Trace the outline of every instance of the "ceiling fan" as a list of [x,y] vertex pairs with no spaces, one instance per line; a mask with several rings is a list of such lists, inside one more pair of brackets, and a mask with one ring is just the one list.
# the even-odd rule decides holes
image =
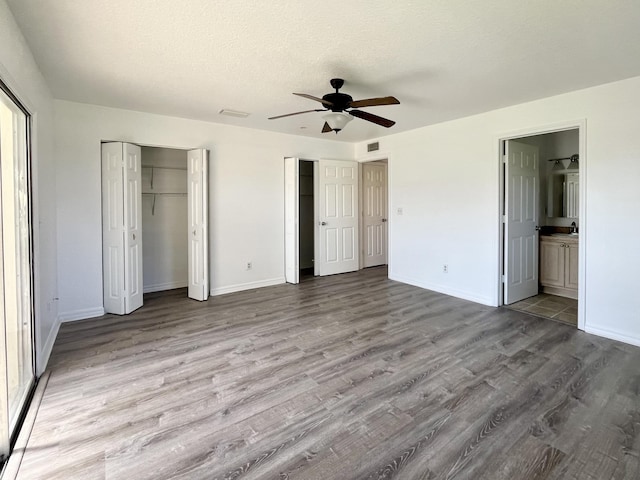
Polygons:
[[330,79],[331,86],[335,89],[335,93],[329,93],[320,98],[308,94],[300,93],[293,94],[322,103],[327,108],[302,111],[278,116],[270,117],[269,120],[307,113],[314,112],[332,111],[322,117],[325,121],[322,131],[323,133],[333,131],[337,133],[344,128],[345,125],[355,117],[380,125],[387,128],[393,126],[396,122],[358,109],[364,107],[399,104],[400,103],[395,97],[391,96],[358,100],[354,101],[350,95],[344,93],[340,93],[339,90],[344,84],[344,80],[339,78]]

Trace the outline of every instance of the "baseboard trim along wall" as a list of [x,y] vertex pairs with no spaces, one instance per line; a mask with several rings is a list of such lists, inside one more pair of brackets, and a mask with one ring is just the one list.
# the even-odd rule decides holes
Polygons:
[[56,339],[58,334],[61,322],[58,318],[58,320],[53,327],[43,345],[42,343],[40,352],[38,352],[37,361],[37,375],[41,375],[45,370],[49,360]]
[[270,279],[227,286],[223,287],[213,288],[209,291],[211,296],[215,296],[220,295],[259,288],[277,285],[285,283],[285,277],[278,277],[276,278]]
[[175,289],[180,288],[184,288],[188,286],[188,281],[179,281],[177,282],[171,282],[159,284],[144,286],[143,293],[150,293],[155,292]]
[[465,291],[453,289],[444,286],[425,282],[407,277],[395,275],[395,274],[389,274],[389,279],[403,283],[415,286],[447,295],[485,305],[496,307],[492,298],[479,296]]
[[60,322],[62,323],[75,321],[98,317],[105,314],[103,306],[98,308],[94,308],[78,310],[68,312],[64,312],[60,313],[58,317]]
[[629,344],[640,347],[640,338],[635,337],[601,328],[593,327],[586,325],[585,328],[585,332],[599,336]]

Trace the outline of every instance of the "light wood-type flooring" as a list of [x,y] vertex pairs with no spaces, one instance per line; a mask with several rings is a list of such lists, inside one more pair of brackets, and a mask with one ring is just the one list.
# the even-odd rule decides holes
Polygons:
[[384,267],[348,274],[307,280],[298,286],[282,285],[216,297],[202,303],[186,299],[184,291],[146,297],[143,309],[124,317],[110,316],[62,325],[50,364],[51,374],[21,467],[18,479],[74,480],[110,479],[471,479],[475,480],[560,479],[639,479],[640,475],[640,349],[580,332],[573,327],[509,309],[488,307],[388,280]]

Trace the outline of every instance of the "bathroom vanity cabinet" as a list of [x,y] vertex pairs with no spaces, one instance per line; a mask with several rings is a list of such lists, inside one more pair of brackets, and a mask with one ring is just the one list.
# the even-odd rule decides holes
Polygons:
[[578,257],[579,241],[578,236],[556,234],[554,235],[544,235],[540,236],[540,270],[539,274],[540,282],[543,288],[543,292],[555,295],[578,299]]

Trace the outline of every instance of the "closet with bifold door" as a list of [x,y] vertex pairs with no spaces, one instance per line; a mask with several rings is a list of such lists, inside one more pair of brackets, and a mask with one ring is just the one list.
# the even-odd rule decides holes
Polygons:
[[208,179],[207,150],[187,150],[141,146],[120,142],[104,142],[102,146],[103,276],[104,307],[106,313],[127,314],[142,306],[144,293],[187,287],[189,297],[198,300],[207,300],[209,293],[208,251]]

